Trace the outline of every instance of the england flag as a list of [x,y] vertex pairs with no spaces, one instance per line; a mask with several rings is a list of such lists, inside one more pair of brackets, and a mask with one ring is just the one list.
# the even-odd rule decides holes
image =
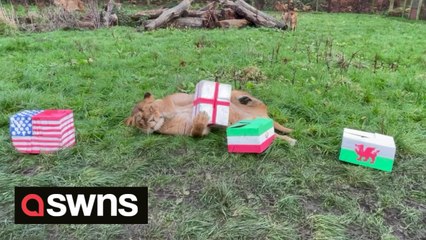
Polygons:
[[72,110],[25,110],[10,117],[10,134],[13,145],[18,152],[36,154],[53,152],[63,148],[69,147],[75,144],[75,130]]

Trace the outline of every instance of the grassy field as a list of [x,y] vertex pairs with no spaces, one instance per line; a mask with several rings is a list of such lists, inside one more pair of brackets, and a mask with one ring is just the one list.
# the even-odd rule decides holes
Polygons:
[[[121,27],[91,31],[61,31],[0,38],[0,239],[236,239],[425,239],[426,235],[426,27],[425,23],[376,16],[347,14],[300,14],[298,31],[293,33],[269,29],[248,28],[239,30],[160,30],[152,32],[138,32],[134,29]],[[153,134],[148,136],[123,125],[123,119],[128,116],[134,103],[148,90],[159,97],[181,90],[191,92],[198,80],[216,78],[220,81],[239,85],[268,104],[273,118],[296,131],[291,135],[299,141],[295,148],[277,140],[264,154],[227,154],[225,131],[220,129],[201,139]],[[14,225],[14,186],[149,186],[149,225]],[[8,130],[9,116],[21,109],[70,108],[74,110],[78,144],[74,148],[49,155],[24,155],[16,153],[11,145]],[[388,173],[343,163],[337,160],[344,126],[395,136],[397,154],[393,172]],[[260,71],[252,82],[239,82],[243,69],[252,66]]]

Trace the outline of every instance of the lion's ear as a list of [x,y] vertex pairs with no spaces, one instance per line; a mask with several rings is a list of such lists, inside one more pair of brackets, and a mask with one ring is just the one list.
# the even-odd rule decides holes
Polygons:
[[151,98],[152,96],[152,94],[148,92],[147,91],[144,95],[144,99]]
[[151,93],[147,92],[144,94],[144,99],[145,103],[147,100],[148,102],[153,101],[155,100],[153,95]]

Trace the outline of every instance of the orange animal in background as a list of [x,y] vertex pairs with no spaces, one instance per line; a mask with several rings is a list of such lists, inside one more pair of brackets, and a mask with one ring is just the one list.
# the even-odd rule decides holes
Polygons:
[[290,26],[290,30],[294,31],[296,30],[297,22],[297,12],[291,10],[282,14],[283,22],[284,20],[285,25],[289,25]]
[[57,6],[64,8],[64,10],[68,11],[69,12],[80,11],[84,11],[84,4],[82,0],[54,0],[53,3]]
[[275,8],[277,11],[284,12],[288,11],[288,4],[285,4],[279,1],[278,0],[275,4]]
[[277,1],[275,4],[275,9],[281,12],[282,12],[282,18],[286,26],[289,26],[292,31],[295,31],[297,24],[297,12],[295,11],[296,9],[294,8],[293,1],[289,1],[288,4],[285,4],[281,2]]

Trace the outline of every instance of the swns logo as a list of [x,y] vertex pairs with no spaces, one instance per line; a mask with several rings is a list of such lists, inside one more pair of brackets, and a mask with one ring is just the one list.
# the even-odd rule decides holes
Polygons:
[[18,224],[148,224],[148,187],[15,187],[15,223]]

